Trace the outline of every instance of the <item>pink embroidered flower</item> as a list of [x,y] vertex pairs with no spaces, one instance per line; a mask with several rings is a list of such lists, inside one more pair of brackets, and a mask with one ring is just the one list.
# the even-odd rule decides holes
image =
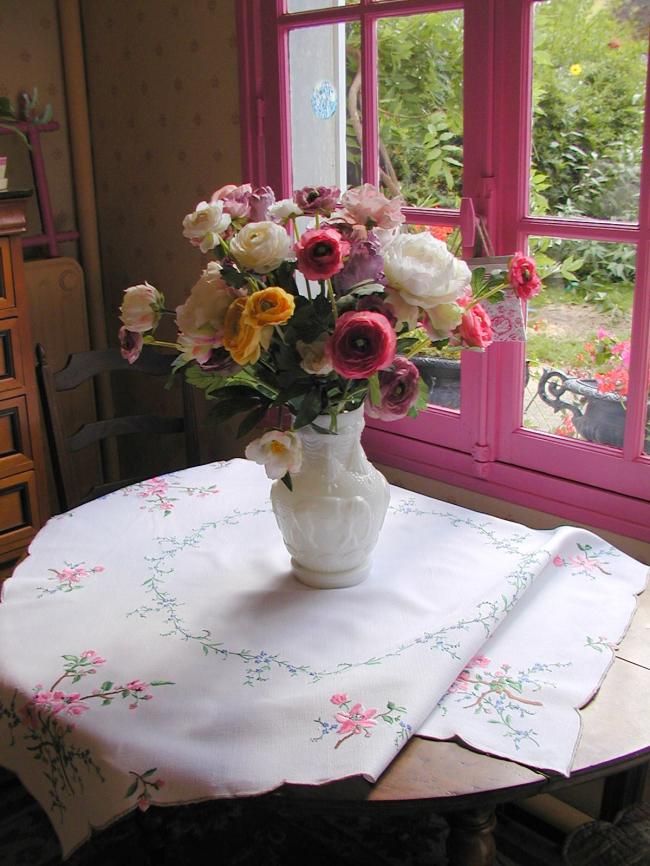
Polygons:
[[60,581],[67,581],[71,583],[78,583],[81,576],[85,576],[86,572],[82,569],[78,568],[72,569],[68,567],[57,573],[58,577]]
[[538,294],[541,289],[541,281],[537,273],[535,263],[533,259],[517,252],[512,258],[509,264],[509,281],[511,286],[519,298],[523,300],[527,300]]
[[367,729],[374,727],[378,723],[373,718],[378,712],[376,708],[364,710],[362,703],[355,703],[348,712],[340,712],[335,715],[336,721],[339,722],[339,734],[351,734],[364,733],[366,737],[371,735]]
[[331,277],[343,268],[343,259],[350,253],[350,245],[336,230],[328,228],[306,230],[294,247],[297,258],[297,266],[307,279],[318,280],[324,280]]
[[136,692],[144,691],[149,688],[149,684],[146,683],[138,679],[128,682],[123,688]]
[[336,694],[331,697],[330,700],[333,704],[337,705],[341,705],[346,703],[350,700],[346,693],[339,693],[341,694]]
[[144,812],[150,807],[151,803],[149,799],[146,795],[141,795],[137,801],[137,806],[140,810]]
[[490,663],[490,659],[482,655],[477,655],[469,662],[469,667],[487,667]]
[[554,565],[558,567],[562,567],[564,565],[564,561],[562,557],[558,555],[556,555],[552,560]]
[[448,690],[449,693],[466,692],[468,691],[468,683],[461,680],[457,680],[452,683]]
[[419,394],[419,384],[420,374],[416,366],[408,359],[398,356],[388,370],[379,371],[379,381],[381,398],[379,405],[374,405],[369,394],[365,401],[365,412],[370,417],[386,421],[398,420],[405,417],[417,401]]
[[367,378],[375,372],[390,366],[394,359],[396,348],[396,334],[386,317],[379,313],[368,311],[352,312],[342,314],[337,320],[334,331],[327,344],[327,350],[334,370],[343,377],[353,379]]

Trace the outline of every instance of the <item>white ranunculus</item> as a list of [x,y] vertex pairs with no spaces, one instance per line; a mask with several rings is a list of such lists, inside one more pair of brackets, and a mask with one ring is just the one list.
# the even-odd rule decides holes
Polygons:
[[262,274],[268,273],[279,267],[284,260],[294,260],[292,241],[285,229],[278,224],[268,221],[252,222],[243,227],[231,242],[230,247],[230,252],[240,266]]
[[220,237],[230,225],[231,221],[230,215],[224,212],[224,203],[221,199],[209,203],[204,201],[198,204],[194,212],[186,215],[183,220],[183,236],[189,239],[193,245],[199,246],[200,250],[205,253],[214,248],[217,244]]
[[220,276],[220,268],[208,266],[194,286],[185,303],[176,308],[176,321],[179,332],[187,337],[199,340],[203,343],[208,339],[214,347],[221,345],[225,315],[234,298],[233,292]]
[[456,303],[443,303],[431,308],[425,309],[425,313],[428,319],[427,328],[434,331],[437,338],[444,339],[449,337],[452,331],[460,325],[463,313],[463,308]]
[[249,443],[245,450],[245,457],[265,466],[267,477],[274,480],[282,478],[286,473],[298,473],[302,464],[302,446],[301,441],[297,435],[290,431],[271,430]]
[[452,302],[464,295],[471,279],[471,274],[466,264],[455,257],[448,249],[445,243],[435,238],[427,232],[415,234],[400,234],[383,249],[384,271],[388,285],[399,292],[403,299],[408,303],[426,308],[432,307],[440,303]]
[[165,302],[162,293],[145,281],[145,283],[127,288],[124,293],[123,303],[120,309],[121,314],[120,318],[127,330],[136,333],[143,333],[157,327]]
[[287,220],[293,217],[297,217],[303,215],[303,212],[293,199],[287,198],[276,202],[268,207],[268,212],[275,220]]

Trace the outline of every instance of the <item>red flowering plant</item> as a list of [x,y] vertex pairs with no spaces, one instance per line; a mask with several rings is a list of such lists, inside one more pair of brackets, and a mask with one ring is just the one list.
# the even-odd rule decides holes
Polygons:
[[[124,357],[133,363],[145,344],[165,346],[179,352],[174,365],[213,402],[218,420],[244,413],[238,432],[243,436],[262,422],[270,409],[285,408],[286,429],[268,431],[247,448],[247,455],[265,464],[268,477],[289,479],[300,468],[299,439],[294,432],[313,423],[318,416],[328,415],[331,423],[320,431],[336,433],[338,414],[364,406],[369,416],[388,421],[414,415],[427,404],[428,388],[412,358],[424,350],[448,345],[482,350],[492,341],[491,320],[479,301],[499,293],[506,285],[470,269],[450,252],[445,242],[427,233],[403,233],[402,199],[388,199],[370,183],[341,192],[333,187],[302,188],[290,198],[276,202],[272,189],[232,184],[221,188],[183,219],[183,235],[212,259],[175,313],[166,310],[163,293],[147,283],[127,288],[121,308],[120,341]],[[539,287],[532,261],[520,255],[513,260],[509,284],[520,297],[530,297]],[[163,342],[154,336],[162,316],[174,314],[178,333],[175,342]]]

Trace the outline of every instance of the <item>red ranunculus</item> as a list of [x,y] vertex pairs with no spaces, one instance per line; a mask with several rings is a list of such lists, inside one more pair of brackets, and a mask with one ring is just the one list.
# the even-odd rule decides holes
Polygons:
[[396,348],[396,333],[387,318],[380,313],[369,311],[352,311],[339,316],[327,346],[327,351],[333,367],[338,374],[346,378],[355,379],[367,378],[375,372],[390,366],[394,359]]
[[307,279],[324,280],[331,277],[343,268],[343,259],[350,253],[350,245],[336,230],[328,228],[306,230],[294,247],[298,259],[297,267]]
[[463,312],[460,324],[454,333],[460,340],[461,345],[472,348],[477,348],[484,349],[492,343],[493,333],[490,317],[482,305],[478,303]]
[[517,252],[512,258],[509,265],[509,282],[519,298],[523,300],[527,300],[538,294],[541,289],[541,281],[537,273],[535,261],[531,258]]
[[405,417],[410,409],[418,399],[420,374],[416,366],[408,359],[398,356],[388,370],[379,371],[379,380],[381,395],[381,401],[379,405],[374,405],[368,395],[365,402],[365,411],[368,416],[386,421],[398,420]]

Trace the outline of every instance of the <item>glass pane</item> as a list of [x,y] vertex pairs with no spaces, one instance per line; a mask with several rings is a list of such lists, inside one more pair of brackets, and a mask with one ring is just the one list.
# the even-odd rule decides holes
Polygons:
[[[442,349],[432,349],[414,357],[414,362],[429,386],[428,403],[432,405],[456,410],[460,410],[461,354],[459,350],[447,347]],[[410,224],[405,229],[411,233],[428,232],[434,237],[445,242],[454,254],[459,255],[460,236],[457,228],[441,225],[420,225]]]
[[328,8],[359,4],[357,0],[287,0],[287,12],[292,13],[302,12]]
[[625,400],[628,389],[631,323],[635,270],[635,246],[580,240],[531,238],[530,249],[540,269],[554,268],[543,291],[528,303],[527,352],[527,370],[523,426],[549,433],[622,448],[626,413]]
[[535,5],[533,76],[533,136],[530,205],[532,214],[636,221],[638,212],[644,97],[648,44],[647,11],[642,11],[643,4],[617,0],[546,0]]
[[[335,186],[344,189],[347,185],[361,183],[361,113],[360,90],[361,71],[358,64],[359,27],[357,23],[327,25],[290,31],[289,43],[290,93],[293,189],[309,186]],[[349,103],[353,106],[351,117],[347,108]]]
[[384,19],[378,23],[379,83],[380,176],[383,189],[392,195],[401,192],[408,204],[423,207],[458,207],[462,188],[463,82],[463,14],[459,10]]

